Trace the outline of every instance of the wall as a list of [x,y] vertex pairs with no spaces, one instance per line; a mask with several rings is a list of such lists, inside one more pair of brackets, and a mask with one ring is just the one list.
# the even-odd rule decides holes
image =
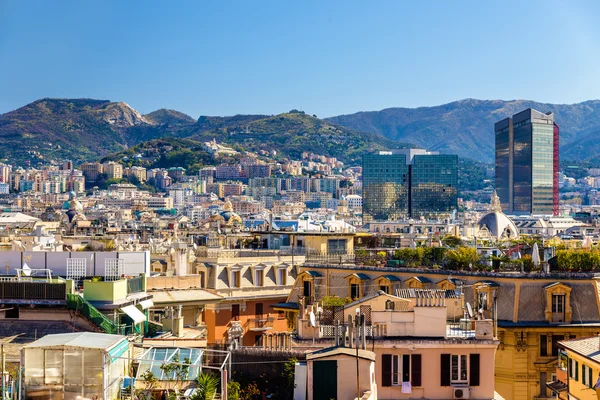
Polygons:
[[201,275],[188,275],[186,276],[164,276],[150,277],[146,279],[147,285],[147,291],[155,289],[180,289],[201,288]]
[[150,254],[148,251],[134,252],[57,252],[27,251],[23,252],[19,251],[7,251],[2,253],[2,257],[3,266],[8,265],[10,273],[14,272],[14,268],[21,268],[22,264],[22,260],[28,264],[31,269],[51,269],[54,275],[66,276],[66,264],[68,258],[82,258],[86,260],[88,276],[105,276],[105,259],[124,259],[124,271],[126,275],[137,275],[143,273],[149,274],[150,270]]
[[[333,360],[337,361],[337,399],[356,399],[357,395],[357,391],[356,378],[357,374],[356,365],[356,358],[346,355],[339,355],[321,358],[307,361],[308,367],[308,400],[313,400],[313,362],[328,360]],[[360,386],[360,391],[361,397],[367,391],[373,390],[372,379],[375,368],[373,361],[361,358],[359,360]]]
[[[232,320],[232,304],[240,304],[239,321],[243,328],[250,318],[256,318],[256,303],[263,303],[263,319],[269,316],[274,318],[273,325],[269,332],[287,332],[287,321],[283,315],[280,319],[278,312],[273,310],[271,306],[285,300],[285,298],[278,299],[252,300],[241,300],[237,303],[230,302],[226,303],[222,303],[214,307],[206,307],[202,316],[208,329],[207,340],[209,344],[225,344],[227,337],[227,331]],[[242,342],[242,346],[255,346],[256,335],[262,335],[262,331],[251,331],[246,327]]]
[[88,301],[97,301],[114,303],[127,297],[127,279],[122,279],[117,281],[102,281],[94,282],[88,280],[84,281],[84,298]]
[[[468,355],[474,353],[480,353],[480,386],[472,387],[471,399],[494,399],[494,361],[495,345],[489,344],[463,343],[454,344],[450,342],[436,341],[415,341],[395,345],[390,342],[384,347],[375,347],[376,359],[376,371],[377,391],[379,400],[394,399],[425,398],[430,399],[449,399],[453,397],[452,386],[444,387],[440,386],[441,364],[441,354],[447,354]],[[404,354],[422,354],[422,387],[412,387],[412,394],[401,394],[401,386],[382,387],[382,358],[383,354],[399,355]]]
[[[507,400],[527,400],[540,396],[540,372],[546,372],[547,381],[550,381],[551,374],[556,372],[556,356],[540,356],[540,335],[557,335],[583,337],[587,337],[600,334],[600,328],[591,326],[554,326],[535,328],[531,327],[499,328],[500,343],[495,360],[495,387],[497,392]],[[521,335],[526,333],[526,338],[519,347],[515,335]],[[546,389],[547,398],[551,398],[550,390]],[[595,380],[598,376],[598,371],[594,371]],[[548,352],[552,347],[548,345]]]

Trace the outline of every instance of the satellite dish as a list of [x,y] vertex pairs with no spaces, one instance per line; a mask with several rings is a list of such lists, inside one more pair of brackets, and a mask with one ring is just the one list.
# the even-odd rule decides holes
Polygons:
[[472,307],[470,304],[470,303],[467,302],[467,310],[469,317],[469,318],[473,318],[474,315]]
[[316,325],[316,318],[314,312],[311,311],[309,316],[310,320],[310,323],[312,327],[315,327]]

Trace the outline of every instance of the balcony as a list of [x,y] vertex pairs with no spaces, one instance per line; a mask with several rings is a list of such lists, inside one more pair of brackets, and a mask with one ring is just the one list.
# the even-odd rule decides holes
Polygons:
[[273,328],[275,317],[267,317],[265,318],[252,318],[248,319],[244,327],[250,331],[264,331],[269,330]]
[[356,260],[355,253],[331,253],[311,252],[307,252],[306,256],[305,265],[354,265]]

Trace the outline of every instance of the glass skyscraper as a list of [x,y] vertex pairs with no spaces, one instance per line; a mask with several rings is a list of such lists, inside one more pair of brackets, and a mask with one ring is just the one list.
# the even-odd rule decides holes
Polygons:
[[457,207],[457,181],[458,159],[458,155],[450,155],[430,154],[428,155],[415,155],[410,170],[410,213],[411,217],[433,217],[440,214],[447,214]]
[[559,128],[554,122],[554,115],[550,113],[545,114],[532,109],[528,109],[495,124],[496,162],[496,190],[501,202],[502,208],[510,214],[529,214],[556,215],[558,211],[558,150]]
[[381,153],[375,154],[366,154],[363,158],[363,221],[368,222],[374,220],[397,220],[403,217],[431,217],[450,213],[457,208],[457,179],[458,159],[457,155],[444,155],[419,149],[400,149]]
[[408,214],[408,196],[409,182],[407,158],[405,154],[395,154],[391,152],[381,152],[377,154],[364,154],[363,159],[363,168],[362,172],[363,186],[363,221],[382,220],[396,220]]

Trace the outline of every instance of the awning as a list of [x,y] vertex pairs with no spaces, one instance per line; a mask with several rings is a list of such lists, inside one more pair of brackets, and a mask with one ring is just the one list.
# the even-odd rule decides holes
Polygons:
[[134,322],[136,324],[146,321],[146,318],[144,314],[134,306],[132,305],[127,305],[129,306],[122,307],[120,310],[129,316]]
[[563,392],[566,392],[568,388],[566,384],[560,381],[554,381],[550,382],[547,382],[545,385],[555,393],[559,395]]
[[152,299],[146,299],[148,300],[143,300],[138,304],[142,307],[141,308],[145,310],[146,309],[151,308],[154,304]]

